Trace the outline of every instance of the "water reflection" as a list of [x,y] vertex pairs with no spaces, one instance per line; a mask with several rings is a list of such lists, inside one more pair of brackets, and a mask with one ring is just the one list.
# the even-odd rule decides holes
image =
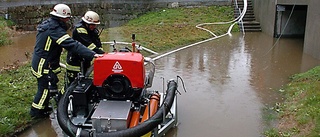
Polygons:
[[[263,136],[261,134],[265,128],[270,125],[262,118],[264,108],[282,101],[281,96],[275,91],[288,82],[288,77],[293,74],[303,72],[311,68],[320,64],[320,61],[313,58],[303,53],[303,39],[282,39],[276,43],[276,39],[261,33],[247,33],[244,38],[241,34],[235,34],[221,38],[189,48],[159,59],[155,61],[157,68],[152,89],[163,92],[162,80],[163,76],[167,80],[173,78],[178,75],[182,77],[186,86],[187,92],[178,97],[179,126],[168,133],[165,137],[192,137],[196,136],[251,137]],[[42,126],[50,129],[58,127],[55,121]],[[48,136],[64,136],[59,132],[53,133],[50,131],[46,131]],[[19,137],[28,137],[35,136],[32,131]],[[181,82],[179,82],[179,92],[183,91]],[[33,130],[38,127],[34,125]]]
[[55,126],[55,125],[59,124],[56,122],[58,121],[47,119],[40,122],[34,126],[29,129],[28,128],[28,132],[26,132],[18,136],[24,137],[22,136],[29,137],[54,137],[63,136],[62,131],[59,127]]
[[[178,128],[177,132],[175,136],[230,136],[259,136],[260,132],[261,122],[260,118],[261,114],[260,109],[262,105],[252,88],[248,80],[250,76],[250,55],[244,51],[244,44],[236,41],[239,36],[235,35],[236,36],[222,38],[215,41],[208,42],[198,46],[187,49],[156,61],[156,66],[160,66],[160,69],[156,72],[157,76],[163,76],[167,78],[171,78],[175,75],[179,75],[184,78],[188,92],[179,97],[179,117],[181,124]],[[155,85],[161,84],[155,79]],[[174,136],[170,134],[166,136]]]
[[12,42],[12,45],[0,46],[0,68],[6,67],[6,66],[14,63],[15,62],[22,62],[26,61],[32,57],[33,48],[35,43],[35,36],[36,32],[31,33],[25,34],[11,38]]
[[156,74],[154,90],[162,87],[155,87],[161,84],[160,76],[167,78],[171,78],[175,75],[179,75],[184,78],[188,92],[179,97],[179,118],[180,124],[178,128],[166,136],[222,136],[227,137],[240,136],[251,137],[262,136],[262,131],[270,125],[262,118],[264,112],[263,109],[272,105],[277,102],[281,102],[282,98],[277,91],[280,87],[288,82],[288,77],[293,74],[305,71],[315,66],[320,64],[320,61],[313,58],[307,55],[302,53],[303,39],[282,39],[275,44],[276,40],[268,36],[261,33],[249,33],[243,36],[236,34],[230,37],[225,37],[193,47],[160,59],[155,62],[159,68]]

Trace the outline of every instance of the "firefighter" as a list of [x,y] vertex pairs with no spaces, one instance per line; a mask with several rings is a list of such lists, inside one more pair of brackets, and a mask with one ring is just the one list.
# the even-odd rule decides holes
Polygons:
[[38,118],[48,117],[51,110],[49,106],[50,91],[57,91],[58,87],[57,86],[58,79],[57,75],[60,71],[59,63],[62,50],[62,48],[72,52],[77,53],[87,60],[91,60],[95,57],[100,57],[94,51],[90,50],[80,43],[71,38],[66,31],[68,30],[67,23],[71,16],[71,10],[67,5],[63,4],[56,4],[50,14],[52,16],[37,26],[37,30],[36,41],[33,54],[31,68],[32,73],[37,79],[38,88],[33,101],[30,112],[31,117]]
[[[75,25],[75,29],[73,31],[72,38],[80,42],[91,50],[99,54],[101,54],[105,53],[103,50],[101,42],[99,36],[99,31],[96,27],[100,24],[99,16],[96,12],[92,11],[87,11],[81,19],[79,23]],[[83,64],[83,72],[84,74],[91,65],[91,60],[84,59],[80,56],[77,54],[72,52],[68,52],[67,57],[67,70],[68,84],[69,84],[74,81],[74,79],[78,76],[81,71],[81,61]]]

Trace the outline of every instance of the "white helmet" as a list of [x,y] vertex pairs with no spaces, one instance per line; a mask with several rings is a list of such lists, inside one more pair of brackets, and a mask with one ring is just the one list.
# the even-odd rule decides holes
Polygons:
[[95,25],[100,24],[99,16],[96,12],[92,11],[87,11],[83,17],[82,16],[82,20],[88,24],[97,24]]
[[69,7],[70,6],[68,6],[64,4],[57,4],[50,13],[51,15],[63,18],[70,18],[71,16],[71,11]]

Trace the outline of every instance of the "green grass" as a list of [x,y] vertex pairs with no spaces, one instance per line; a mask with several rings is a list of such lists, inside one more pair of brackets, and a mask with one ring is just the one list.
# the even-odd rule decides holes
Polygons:
[[1,17],[0,18],[0,31],[1,29],[0,34],[0,46],[2,46],[10,44],[11,42],[9,38],[10,34],[9,36],[9,30],[5,28],[11,24],[9,24],[10,22],[3,19],[5,18]]
[[33,97],[37,88],[35,82],[36,84],[36,80],[30,72],[30,65],[26,65],[18,68],[18,69],[2,72],[0,76],[0,105],[0,119],[0,131],[1,135],[9,134],[24,127],[30,123],[31,123],[31,119],[29,115],[29,111]]
[[304,73],[293,75],[291,78],[291,82],[284,87],[281,91],[285,95],[286,99],[285,102],[280,105],[279,118],[280,120],[278,126],[265,132],[265,135],[271,137],[284,137],[288,136],[307,137],[316,137],[320,136],[320,91],[319,93],[320,87],[320,65]]
[[[137,43],[141,45],[159,52],[163,52],[167,50],[179,47],[206,39],[212,37],[209,33],[198,29],[195,26],[200,23],[228,21],[233,20],[233,8],[228,6],[210,6],[212,7],[166,9],[160,11],[147,13],[136,19],[132,20],[125,25],[120,27],[106,29],[101,36],[102,41],[113,41],[111,40],[131,42],[131,34],[136,34]],[[16,132],[24,129],[34,122],[29,115],[29,110],[37,89],[36,83],[36,78],[30,73],[30,61],[27,64],[23,65],[17,69],[6,70],[1,72],[0,79],[0,109],[3,111],[0,111],[0,136],[11,136]],[[228,26],[224,25],[214,25],[205,27],[209,28],[218,35],[227,32]],[[59,76],[60,81],[59,83],[60,87],[62,86],[64,73],[60,73]],[[61,62],[65,62],[65,52],[61,58]],[[4,25],[4,21],[0,21],[0,24]],[[236,27],[234,31],[238,30]],[[5,36],[6,40],[8,35]]]
[[[129,21],[126,25],[119,27],[111,28],[102,34],[105,34],[101,37],[103,41],[111,41],[115,40],[117,41],[121,40],[131,42],[131,34],[136,34],[136,39],[139,44],[150,49],[160,52],[161,51],[165,51],[174,48],[180,47],[184,45],[196,42],[207,39],[213,36],[207,32],[194,27],[201,23],[211,23],[216,22],[229,21],[233,19],[233,11],[232,7],[226,6],[209,6],[211,7],[189,8],[165,9],[154,12],[150,12],[143,15],[136,19]],[[226,33],[230,24],[226,25],[212,25],[204,26],[217,35],[220,35]],[[239,29],[235,26],[233,31],[238,31]]]
[[[164,9],[156,12],[150,12],[130,21],[124,26],[106,29],[101,36],[102,41],[122,41],[131,42],[131,34],[136,34],[137,43],[158,52],[162,52],[212,37],[209,33],[198,29],[194,26],[201,23],[207,23],[229,21],[233,19],[233,11],[232,7],[224,6],[210,6],[212,7],[190,8]],[[292,81],[287,86],[280,90],[285,96],[287,100],[276,107],[280,121],[278,126],[264,132],[265,136],[272,137],[298,136],[309,137],[315,137],[320,136],[320,104],[319,106],[320,98],[320,85],[319,81],[320,77],[320,66],[305,73],[298,74],[291,77]],[[36,79],[30,72],[30,62],[25,65],[23,65],[17,69],[6,70],[1,72],[0,79],[0,110],[0,136],[11,136],[16,132],[22,130],[34,122],[29,115],[29,110],[35,93],[37,88],[36,83]],[[226,32],[229,25],[211,25],[205,27],[218,35]],[[2,30],[0,33],[0,46],[2,39],[8,40],[9,33]],[[0,29],[5,30],[3,27],[7,25],[3,19],[0,19]],[[275,119],[273,115],[265,115],[264,118],[268,121]],[[63,78],[64,72],[59,75],[60,80],[59,85],[63,84]],[[60,60],[65,62],[65,53]],[[236,26],[232,31],[240,31]],[[264,111],[269,113],[269,109]]]

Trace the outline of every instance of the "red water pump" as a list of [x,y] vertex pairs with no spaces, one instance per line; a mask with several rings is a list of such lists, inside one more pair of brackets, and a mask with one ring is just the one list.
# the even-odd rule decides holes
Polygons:
[[130,99],[139,96],[144,86],[145,73],[144,60],[143,56],[139,53],[131,52],[115,52],[111,53],[105,54],[101,57],[94,60],[94,73],[93,84],[97,87],[99,94],[103,96],[108,99]]

